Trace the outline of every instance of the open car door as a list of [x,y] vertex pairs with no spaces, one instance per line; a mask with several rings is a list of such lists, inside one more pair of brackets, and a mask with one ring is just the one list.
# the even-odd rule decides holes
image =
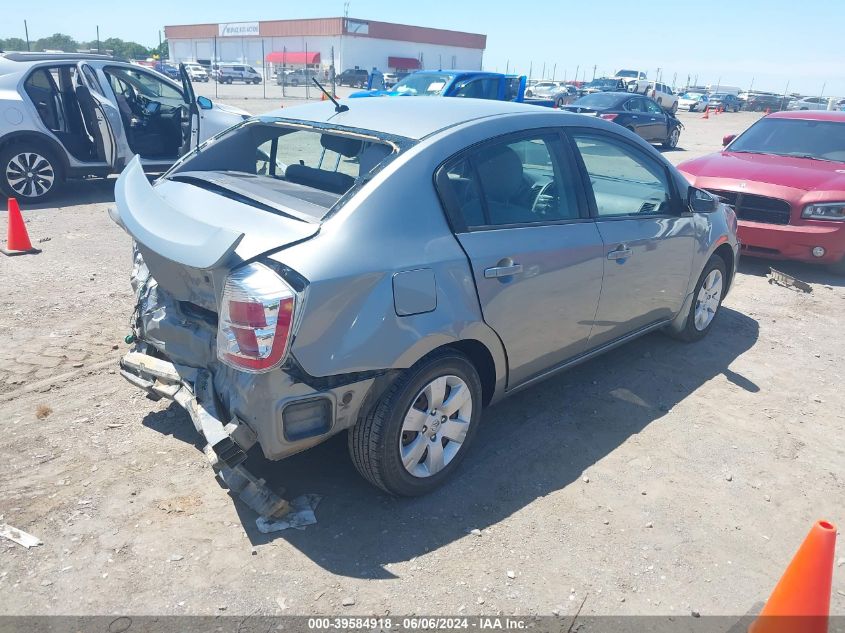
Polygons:
[[180,157],[198,146],[199,142],[199,129],[200,121],[199,110],[195,93],[187,69],[183,63],[179,63],[179,74],[182,85],[185,102],[185,107],[182,113],[182,121],[183,143],[180,153]]
[[122,124],[119,110],[107,99],[103,95],[103,90],[100,84],[95,71],[89,64],[82,62],[77,65],[77,84],[75,88],[75,95],[81,111],[85,128],[93,140],[98,161],[108,164],[113,170],[117,170],[119,159],[115,129]]

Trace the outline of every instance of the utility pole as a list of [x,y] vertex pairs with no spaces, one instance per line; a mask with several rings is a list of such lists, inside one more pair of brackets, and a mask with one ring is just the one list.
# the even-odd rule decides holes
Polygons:
[[594,65],[593,68],[593,72],[592,79],[595,80],[596,75],[597,65]]
[[531,61],[529,67],[528,79],[530,80],[532,78],[533,72],[533,61]]
[[541,76],[541,78],[545,78],[546,74],[546,64],[544,61],[543,66],[543,68]]
[[556,76],[556,62],[553,67],[552,76],[552,80],[554,80]]
[[506,71],[505,73],[506,75],[509,74],[509,68],[510,70],[509,63],[509,58],[506,62]]
[[825,90],[826,84],[826,82],[824,82],[822,86],[822,88],[821,92],[819,96],[820,100],[822,98]]
[[575,80],[577,84],[579,71],[580,69],[580,65],[577,65],[576,67]]
[[661,80],[661,69],[659,66],[656,70],[656,72],[655,81],[658,82]]
[[[161,56],[162,58],[162,34],[160,29],[158,32],[159,40],[159,44],[158,51],[159,61],[162,61]],[[216,48],[216,42],[215,44],[215,50]]]
[[27,47],[27,51],[31,51],[30,45],[30,41],[28,33],[28,27],[26,19],[25,21],[24,19],[25,35]]
[[99,27],[100,26],[96,25],[96,34],[97,52],[100,53],[101,51],[100,44]]

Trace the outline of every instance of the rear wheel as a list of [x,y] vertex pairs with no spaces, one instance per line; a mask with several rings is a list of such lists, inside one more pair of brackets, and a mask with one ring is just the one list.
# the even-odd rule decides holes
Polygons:
[[414,496],[428,493],[446,482],[454,473],[476,432],[481,415],[482,391],[477,371],[463,354],[447,349],[428,356],[404,372],[370,409],[369,413],[350,429],[348,437],[349,451],[356,468],[370,483],[390,493],[403,496]]
[[29,202],[36,202],[47,199],[57,191],[63,182],[64,176],[62,165],[53,151],[41,143],[21,143],[12,145],[0,151],[0,187],[7,195],[19,198]]
[[722,299],[724,295],[727,281],[725,264],[723,259],[717,255],[713,255],[710,259],[702,272],[693,294],[693,300],[683,331],[673,334],[677,338],[689,342],[700,340],[709,332],[721,306]]

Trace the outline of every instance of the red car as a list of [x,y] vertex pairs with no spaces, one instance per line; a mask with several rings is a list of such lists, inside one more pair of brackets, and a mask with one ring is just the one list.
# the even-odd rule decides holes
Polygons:
[[789,259],[827,264],[834,272],[845,275],[845,112],[821,111],[792,111],[774,113],[759,120],[739,136],[731,135],[723,139],[724,151],[681,163],[678,168],[694,186],[708,190],[734,208],[739,221],[738,234],[744,254],[775,259]]

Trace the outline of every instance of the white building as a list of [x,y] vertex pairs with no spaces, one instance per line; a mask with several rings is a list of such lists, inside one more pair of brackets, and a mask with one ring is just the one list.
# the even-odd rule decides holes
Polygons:
[[169,46],[169,57],[172,62],[195,61],[206,64],[216,61],[249,64],[258,68],[272,64],[290,67],[309,67],[327,70],[332,63],[338,73],[345,69],[358,67],[369,70],[375,67],[381,70],[452,69],[481,70],[487,35],[349,18],[308,19],[166,26],[165,31]]

